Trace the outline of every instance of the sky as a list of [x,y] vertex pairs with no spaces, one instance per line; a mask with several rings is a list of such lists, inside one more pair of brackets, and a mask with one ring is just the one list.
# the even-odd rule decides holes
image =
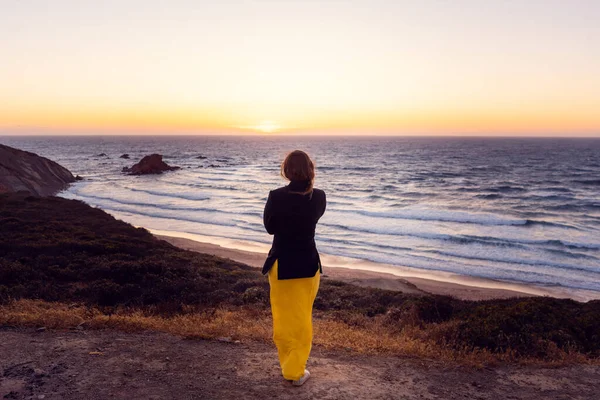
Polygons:
[[167,133],[353,134],[518,135],[600,136],[600,0],[420,0],[416,1],[350,0],[158,1],[154,0],[0,0],[0,134]]

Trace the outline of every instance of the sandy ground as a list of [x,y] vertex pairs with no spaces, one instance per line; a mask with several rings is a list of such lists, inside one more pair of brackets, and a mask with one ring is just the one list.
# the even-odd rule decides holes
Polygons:
[[511,366],[477,369],[449,365],[433,361],[381,356],[366,356],[325,352],[319,349],[314,350],[308,365],[313,377],[302,387],[294,387],[281,378],[274,347],[266,344],[189,340],[165,334],[153,333],[130,334],[113,331],[88,331],[44,332],[12,330],[0,330],[0,399],[90,399],[179,399],[427,399],[597,399],[600,379],[600,366],[576,366],[561,368]]
[[[399,277],[388,273],[329,266],[327,257],[323,257],[324,278],[333,279],[351,283],[360,286],[380,288],[414,294],[436,294],[452,296],[467,300],[479,300],[531,296],[533,295],[513,290],[478,287],[417,277]],[[260,253],[227,248],[215,244],[196,241],[184,238],[156,235],[157,237],[178,247],[202,253],[212,254],[217,256],[231,259],[261,269],[267,255]]]

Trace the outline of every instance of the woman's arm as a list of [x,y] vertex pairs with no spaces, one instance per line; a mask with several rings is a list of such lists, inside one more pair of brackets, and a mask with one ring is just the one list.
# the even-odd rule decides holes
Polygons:
[[269,194],[265,207],[263,215],[263,221],[266,231],[273,236],[274,232],[275,224],[274,222],[273,207],[272,192],[269,192]]
[[323,216],[325,212],[326,208],[326,203],[327,203],[326,199],[326,195],[324,191],[323,192],[323,202],[322,207],[319,218]]

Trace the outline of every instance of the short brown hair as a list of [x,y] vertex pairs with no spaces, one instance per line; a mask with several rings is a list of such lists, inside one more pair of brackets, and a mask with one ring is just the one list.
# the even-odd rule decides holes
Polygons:
[[314,163],[311,159],[308,154],[300,150],[294,150],[287,155],[281,165],[281,176],[292,182],[301,181],[299,182],[305,181],[310,182],[304,194],[312,192],[314,183],[315,173],[315,168]]

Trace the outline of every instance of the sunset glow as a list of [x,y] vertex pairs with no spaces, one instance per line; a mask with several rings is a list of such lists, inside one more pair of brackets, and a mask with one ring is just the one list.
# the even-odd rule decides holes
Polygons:
[[50,9],[38,2],[8,2],[2,5],[0,29],[3,60],[0,67],[0,134],[31,133],[94,133],[275,134],[395,134],[600,135],[600,2],[580,0],[569,2],[555,0],[512,2],[482,1],[335,1],[313,2],[289,1],[159,2],[155,1],[95,2],[56,0]]
[[253,129],[265,133],[272,133],[277,131],[281,128],[275,122],[271,121],[263,121]]

